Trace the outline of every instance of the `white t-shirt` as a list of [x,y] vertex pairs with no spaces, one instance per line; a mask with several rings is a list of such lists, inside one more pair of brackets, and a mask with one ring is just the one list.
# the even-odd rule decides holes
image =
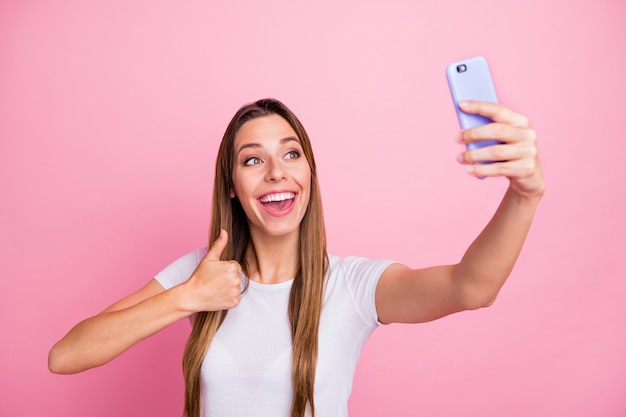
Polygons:
[[[248,289],[238,306],[230,310],[210,346],[201,369],[201,408],[203,417],[289,417],[292,395],[291,368],[291,337],[287,309],[292,280],[277,284],[265,285],[250,280]],[[320,322],[318,359],[314,392],[317,417],[346,417],[355,369],[361,350],[372,331],[379,325],[375,304],[375,289],[381,274],[392,261],[377,261],[354,257],[341,258],[329,255],[329,272]],[[154,277],[167,290],[187,280],[206,253],[204,249],[187,254],[170,265]]]

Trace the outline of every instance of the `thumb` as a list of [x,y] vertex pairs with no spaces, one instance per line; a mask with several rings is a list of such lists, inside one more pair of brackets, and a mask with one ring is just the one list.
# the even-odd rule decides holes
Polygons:
[[222,228],[218,237],[208,251],[206,257],[209,260],[217,261],[220,260],[220,257],[228,242],[228,236],[227,232]]

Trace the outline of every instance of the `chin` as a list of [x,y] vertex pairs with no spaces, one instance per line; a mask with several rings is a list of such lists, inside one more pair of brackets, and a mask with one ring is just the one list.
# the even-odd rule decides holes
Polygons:
[[272,237],[276,238],[285,237],[295,234],[299,234],[300,228],[300,223],[294,225],[290,224],[270,225],[266,224],[260,227],[255,227],[258,233],[265,236]]

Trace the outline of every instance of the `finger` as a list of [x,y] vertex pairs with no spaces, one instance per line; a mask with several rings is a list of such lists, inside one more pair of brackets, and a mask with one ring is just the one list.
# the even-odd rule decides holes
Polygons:
[[504,145],[492,145],[463,152],[457,156],[457,162],[464,164],[469,164],[485,162],[500,161],[505,161],[513,159],[517,157],[519,153],[517,149]]
[[234,279],[234,283],[236,288],[239,293],[240,294],[244,292],[247,286],[246,278],[245,275],[242,270],[241,265],[237,264],[238,267],[235,274]]
[[220,257],[227,244],[228,240],[228,235],[225,230],[221,229],[220,234],[211,247],[207,253],[206,257],[207,259],[216,261],[220,260]]
[[530,158],[526,158],[517,160],[502,162],[497,162],[489,164],[476,164],[468,166],[467,171],[469,174],[480,178],[489,177],[497,177],[502,176],[510,178],[522,178],[530,176],[536,170],[536,159]]
[[536,134],[533,129],[525,127],[516,127],[509,124],[501,123],[497,123],[497,122],[461,131],[457,137],[458,142],[466,144],[486,140],[497,140],[508,143],[525,141],[534,142],[536,139]]
[[499,122],[508,124],[519,127],[528,127],[528,120],[525,116],[515,112],[504,106],[498,103],[475,101],[461,101],[459,106],[463,112],[482,115],[491,119],[495,122]]
[[234,275],[232,276],[238,277],[236,278],[241,279],[242,271],[241,265],[236,261],[232,260],[230,261],[229,262],[229,269]]
[[510,144],[493,145],[466,151],[458,155],[457,159],[460,163],[469,164],[480,162],[496,161],[501,162],[515,160],[520,160],[528,158],[534,159],[537,154],[537,148],[534,142],[527,141],[518,143]]

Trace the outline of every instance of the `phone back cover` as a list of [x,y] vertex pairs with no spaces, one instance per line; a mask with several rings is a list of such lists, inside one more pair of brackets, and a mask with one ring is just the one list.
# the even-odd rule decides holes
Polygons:
[[[451,64],[447,67],[446,74],[454,103],[458,119],[462,129],[467,129],[493,122],[492,120],[485,117],[462,112],[458,105],[459,102],[465,100],[473,100],[491,102],[498,102],[490,71],[485,57],[479,56],[459,61]],[[457,71],[458,65],[466,65],[466,71],[462,72]]]

